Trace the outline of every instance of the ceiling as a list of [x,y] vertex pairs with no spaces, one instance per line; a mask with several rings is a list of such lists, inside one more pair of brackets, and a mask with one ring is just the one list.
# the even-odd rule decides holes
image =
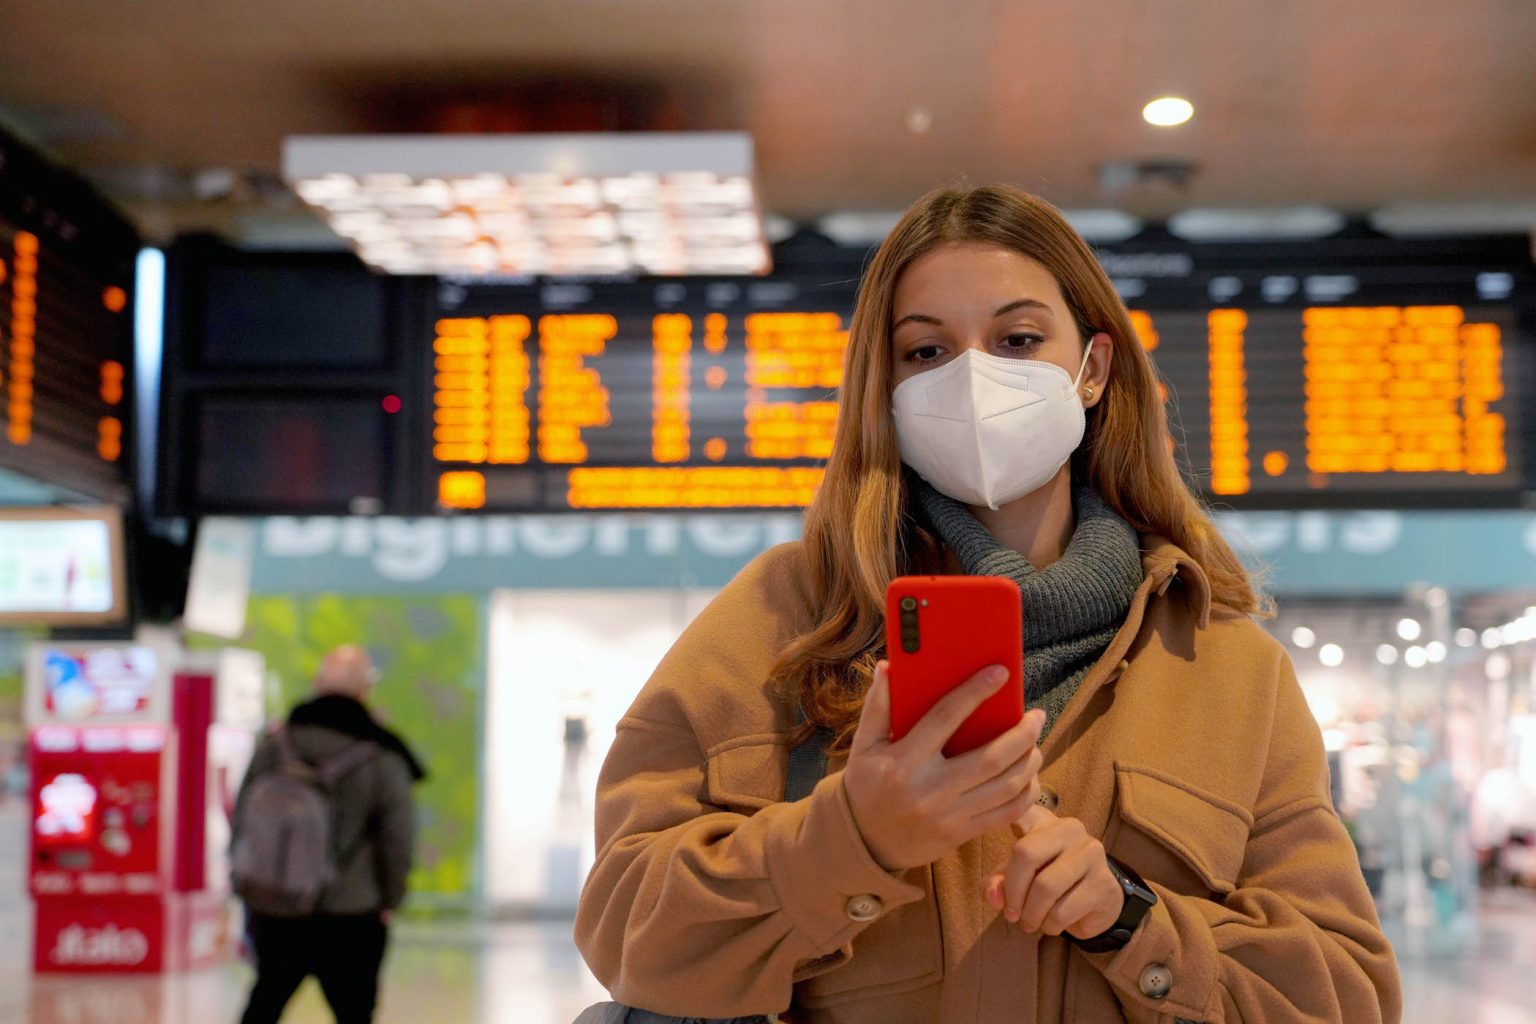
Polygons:
[[[326,234],[275,182],[286,134],[407,131],[429,126],[642,127],[749,130],[754,140],[765,209],[798,220],[840,211],[899,209],[931,186],[958,178],[1015,181],[1070,209],[1120,208],[1154,220],[1189,207],[1273,207],[1315,203],[1352,212],[1403,204],[1422,209],[1477,209],[1536,225],[1536,4],[1529,0],[1096,0],[1092,3],[887,0],[507,0],[223,0],[213,3],[178,0],[53,0],[47,3],[0,3],[0,119],[113,194],[152,238],[199,227],[281,245]],[[1192,161],[1198,168],[1187,184],[1151,183],[1111,192],[1100,183],[1100,165],[1129,158]],[[1179,129],[1153,129],[1139,119],[1146,101],[1171,92],[1194,101],[1196,119]]]

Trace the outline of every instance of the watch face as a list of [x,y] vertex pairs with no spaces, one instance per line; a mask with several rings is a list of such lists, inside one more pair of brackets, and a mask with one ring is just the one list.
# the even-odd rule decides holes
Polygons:
[[1157,896],[1132,869],[1111,859],[1109,863],[1112,871],[1119,881],[1123,890],[1128,898],[1134,897],[1153,906],[1157,901]]

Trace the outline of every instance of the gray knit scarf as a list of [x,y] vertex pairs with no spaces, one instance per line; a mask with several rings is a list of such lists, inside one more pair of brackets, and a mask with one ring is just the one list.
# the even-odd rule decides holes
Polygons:
[[1041,737],[1042,743],[1090,668],[1101,657],[1124,620],[1134,596],[1144,578],[1137,533],[1092,490],[1083,486],[1073,492],[1077,527],[1061,559],[1038,572],[1023,555],[998,543],[963,504],[945,496],[914,475],[907,477],[921,507],[945,544],[954,552],[967,574],[1009,577],[1019,585],[1023,599],[1025,705],[1044,709],[1047,719]]

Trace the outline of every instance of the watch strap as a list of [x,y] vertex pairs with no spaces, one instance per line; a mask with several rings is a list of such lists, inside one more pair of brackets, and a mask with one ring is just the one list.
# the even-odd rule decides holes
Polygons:
[[1129,943],[1141,921],[1157,902],[1157,896],[1134,871],[1120,864],[1112,858],[1106,858],[1111,871],[1120,883],[1125,898],[1119,917],[1111,927],[1099,935],[1086,939],[1081,939],[1064,932],[1064,938],[1086,952],[1097,953],[1117,951]]

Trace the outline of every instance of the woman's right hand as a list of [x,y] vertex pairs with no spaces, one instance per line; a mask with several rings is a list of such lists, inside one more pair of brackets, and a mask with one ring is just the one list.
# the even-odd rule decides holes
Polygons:
[[1009,672],[999,665],[985,669],[946,695],[899,741],[891,741],[888,665],[880,661],[865,700],[844,773],[844,783],[854,819],[874,859],[889,871],[932,863],[972,839],[1018,820],[1039,797],[1038,775],[1042,761],[1037,742],[1045,716],[1038,710],[1027,713],[1019,724],[986,745],[951,759],[941,749],[969,715],[1006,682]]

